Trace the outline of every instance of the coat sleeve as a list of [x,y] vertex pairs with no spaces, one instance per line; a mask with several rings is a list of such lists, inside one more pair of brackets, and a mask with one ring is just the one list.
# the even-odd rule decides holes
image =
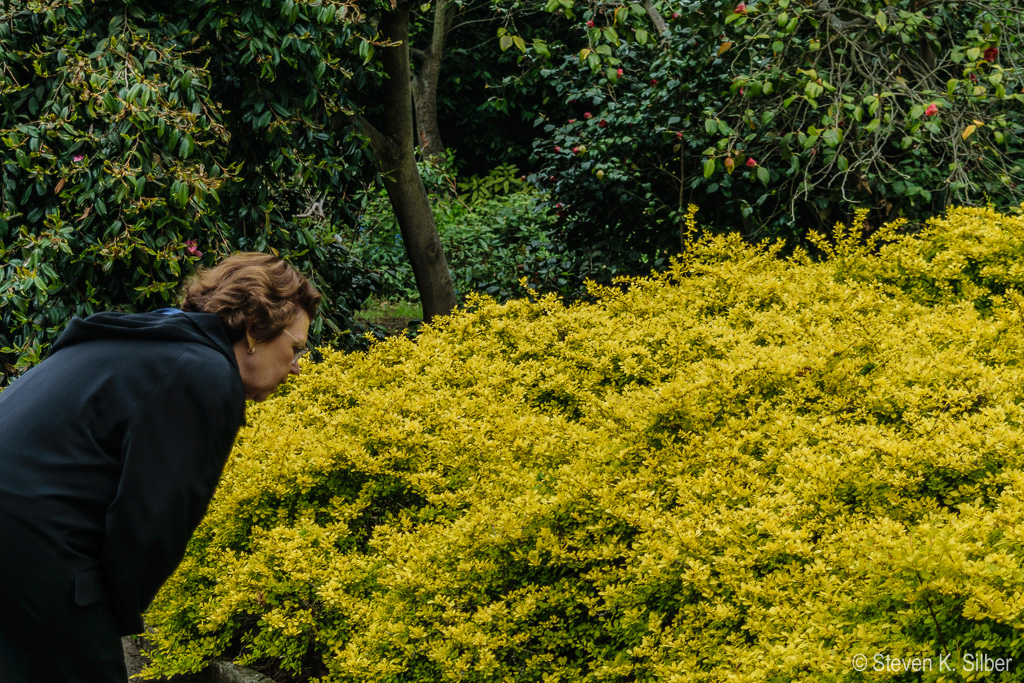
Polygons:
[[189,538],[204,515],[244,416],[244,396],[237,370],[222,357],[214,358],[200,345],[191,345],[168,370],[161,383],[139,402],[126,428],[122,448],[122,470],[116,497],[107,509],[105,537],[99,564],[107,585],[111,607],[123,636],[143,631],[141,615],[182,559]]

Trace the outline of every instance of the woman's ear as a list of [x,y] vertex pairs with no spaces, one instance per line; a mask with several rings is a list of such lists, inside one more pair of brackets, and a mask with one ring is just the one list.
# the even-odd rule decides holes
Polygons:
[[256,341],[252,336],[248,327],[246,329],[245,335],[247,350],[249,354],[255,353],[256,347]]

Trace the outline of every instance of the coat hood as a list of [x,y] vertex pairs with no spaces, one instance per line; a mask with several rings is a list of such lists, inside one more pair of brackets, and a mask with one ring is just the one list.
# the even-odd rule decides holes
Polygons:
[[75,317],[53,345],[51,353],[76,344],[97,340],[174,341],[199,343],[217,350],[227,357],[233,366],[238,367],[232,346],[219,319],[215,314],[183,312],[172,309],[164,309],[160,311],[136,314],[109,312],[97,313],[86,318]]

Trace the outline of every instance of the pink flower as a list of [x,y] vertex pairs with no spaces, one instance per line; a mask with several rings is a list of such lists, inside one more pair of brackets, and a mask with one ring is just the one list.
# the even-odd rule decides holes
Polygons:
[[77,156],[73,157],[73,162],[77,163],[78,162],[82,161],[84,159],[84,155],[75,155]]
[[590,119],[592,118],[592,114],[589,112],[585,112],[583,116],[585,120],[586,119]]
[[561,150],[560,146],[556,146],[555,145],[554,150],[558,154]]
[[588,28],[593,28],[595,24],[594,23],[591,19],[590,21],[587,21],[586,24]]
[[925,115],[931,117],[929,116],[933,116],[938,113],[938,108],[936,104],[932,102],[925,111]]
[[194,240],[187,240],[185,244],[186,244],[186,250],[188,254],[194,257],[202,257],[202,252],[198,248],[197,242]]
[[619,68],[618,70],[617,68],[617,75],[621,77],[624,73],[623,69]]
[[746,162],[746,166],[750,167],[754,167],[757,166],[757,162],[753,157],[749,157]]
[[741,2],[736,6],[735,11],[736,13],[745,14],[747,10],[746,6],[744,2]]

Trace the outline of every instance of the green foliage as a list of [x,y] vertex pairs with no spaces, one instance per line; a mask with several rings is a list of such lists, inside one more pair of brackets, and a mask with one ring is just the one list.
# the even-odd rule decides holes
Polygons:
[[729,27],[721,47],[735,77],[726,106],[704,124],[718,128],[718,139],[703,155],[716,166],[711,176],[720,178],[727,158],[737,167],[755,157],[757,165],[744,173],[794,202],[812,204],[825,221],[831,207],[849,198],[889,219],[901,214],[918,220],[950,204],[983,204],[993,200],[1002,209],[1018,205],[1024,196],[1024,142],[1020,137],[1024,130],[1024,36],[1020,31],[1017,4],[1000,0],[982,3],[921,5],[908,1],[889,3],[866,0],[846,4],[842,9],[771,0],[731,13],[724,21]]
[[[971,3],[858,0],[851,2],[792,3],[788,0],[767,0],[747,4],[729,1],[658,4],[668,29],[660,35],[639,5],[588,9],[576,16],[562,2],[549,5],[577,25],[576,42],[544,44],[545,74],[559,98],[575,110],[566,118],[537,117],[544,130],[534,149],[539,168],[530,180],[550,195],[552,206],[561,211],[563,239],[570,245],[622,245],[622,262],[631,263],[630,249],[648,255],[675,244],[687,203],[697,203],[719,228],[739,229],[749,237],[803,238],[803,231],[853,217],[839,212],[868,207],[874,223],[903,216],[918,222],[951,204],[981,205],[991,202],[1004,211],[1024,198],[1024,43],[1015,3],[999,0]],[[526,36],[525,55],[539,61],[543,55]]]
[[[550,81],[539,72],[533,59],[525,57],[517,50],[500,52],[494,31],[513,22],[519,30],[544,35],[550,42],[571,34],[573,29],[535,4],[512,3],[486,4],[463,2],[460,6],[444,44],[444,56],[437,93],[438,114],[442,137],[447,145],[457,151],[461,171],[474,174],[485,173],[499,164],[514,164],[526,169],[535,134],[534,123],[539,111],[565,110],[565,105],[552,96]],[[412,29],[433,31],[433,23],[417,21]]]
[[483,176],[472,176],[460,183],[459,192],[459,197],[468,204],[472,204],[499,196],[505,196],[518,190],[522,189],[524,181],[519,175],[519,171],[517,167],[511,164],[504,164],[493,169]]
[[[596,303],[566,306],[553,297],[500,303],[475,297],[472,310],[444,319],[412,341],[394,338],[359,354],[328,353],[271,400],[253,407],[219,489],[183,563],[146,616],[156,629],[153,674],[187,673],[221,652],[275,665],[303,680],[339,681],[775,681],[948,680],[937,663],[944,654],[964,681],[970,654],[1014,659],[999,681],[1024,681],[1021,584],[1024,579],[1024,303],[1021,272],[999,257],[1024,234],[1024,218],[965,208],[934,222],[934,237],[902,236],[894,224],[863,244],[856,224],[819,243],[833,253],[825,263],[747,245],[735,234],[697,240],[663,275],[631,281],[629,289],[593,287]],[[1002,274],[983,316],[970,292],[945,287],[944,296],[868,278],[869,263],[882,273],[930,272],[934,281],[969,280],[984,289],[986,267]],[[918,675],[859,673],[857,657],[931,657],[933,668]]]
[[324,315],[334,337],[350,326],[353,304],[365,296],[369,283],[333,238],[335,227],[349,219],[341,198],[356,177],[361,145],[352,135],[328,129],[341,104],[322,95],[337,90],[347,77],[340,56],[353,36],[341,2],[306,4],[251,3],[242,8],[217,0],[171,4],[157,12],[140,3],[103,2],[39,3],[24,0],[5,4],[0,16],[0,337],[4,375],[36,361],[70,317],[108,308],[139,309],[166,305],[186,271],[237,249],[275,251],[313,274],[318,287],[338,293],[325,302]]
[[[425,163],[420,165],[425,184],[434,191],[431,195],[435,219],[458,296],[462,299],[474,292],[482,292],[503,299],[521,293],[520,279],[534,271],[536,263],[550,258],[547,232],[551,217],[538,208],[533,191],[515,190],[516,184],[508,179],[515,169],[504,168],[472,186],[479,195],[490,194],[487,198],[468,203],[452,191],[460,185],[449,171]],[[382,195],[369,202],[355,229],[346,238],[346,244],[355,258],[380,281],[380,296],[389,299],[417,301],[418,295],[412,270],[391,207]]]

